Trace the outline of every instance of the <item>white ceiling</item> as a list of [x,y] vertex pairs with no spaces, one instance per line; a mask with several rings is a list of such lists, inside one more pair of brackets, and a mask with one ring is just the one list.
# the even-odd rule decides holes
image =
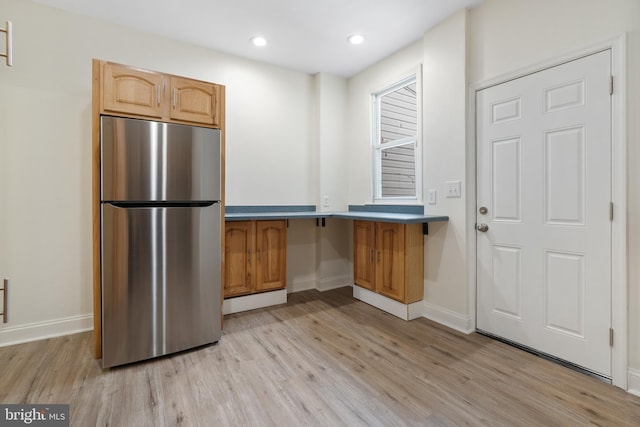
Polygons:
[[[421,38],[424,32],[460,9],[478,4],[483,0],[178,0],[34,0],[35,2],[193,44],[310,73],[322,72],[345,77],[352,76],[403,47]],[[346,38],[349,33],[362,33],[367,38],[362,45],[354,46],[347,43]],[[253,35],[261,35],[268,39],[267,47],[257,48],[248,41]]]

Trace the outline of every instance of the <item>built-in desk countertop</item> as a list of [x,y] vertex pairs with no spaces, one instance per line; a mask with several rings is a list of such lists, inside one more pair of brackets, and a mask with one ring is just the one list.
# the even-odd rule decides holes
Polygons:
[[226,206],[225,211],[225,221],[272,219],[322,219],[331,218],[399,223],[407,224],[418,223],[426,224],[432,222],[448,221],[450,217],[441,215],[423,215],[423,206],[391,205],[350,205],[348,211],[317,211],[315,206],[311,205],[295,206],[266,206]]

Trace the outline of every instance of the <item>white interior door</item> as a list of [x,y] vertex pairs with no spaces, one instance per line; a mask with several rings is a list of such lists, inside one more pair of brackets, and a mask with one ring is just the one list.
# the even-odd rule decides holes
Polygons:
[[611,140],[610,49],[479,91],[476,98],[477,128],[477,329],[484,331],[570,362],[606,377],[611,377],[611,351],[609,340],[611,321]]

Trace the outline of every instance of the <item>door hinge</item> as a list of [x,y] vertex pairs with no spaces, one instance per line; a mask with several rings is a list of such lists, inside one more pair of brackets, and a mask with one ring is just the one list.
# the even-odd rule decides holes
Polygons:
[[610,221],[613,221],[614,217],[614,206],[613,202],[610,202],[609,207],[609,217]]
[[610,328],[609,335],[609,343],[612,348],[614,345],[614,329],[612,328]]
[[613,95],[614,91],[614,77],[612,76],[610,76],[610,95]]

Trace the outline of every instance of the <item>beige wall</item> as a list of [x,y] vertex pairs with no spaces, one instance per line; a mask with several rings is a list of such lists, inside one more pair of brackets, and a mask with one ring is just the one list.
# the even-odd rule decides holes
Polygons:
[[[313,131],[312,107],[315,102],[313,76],[204,49],[41,6],[25,0],[0,0],[0,22],[12,19],[14,32],[14,67],[0,66],[0,278],[11,279],[10,323],[0,325],[0,344],[91,327],[92,306],[91,281],[91,58],[98,58],[224,84],[227,88],[227,204],[315,204],[316,184],[309,171],[314,165],[314,146],[308,142]],[[299,255],[315,259],[315,227],[303,225],[301,236],[292,236]],[[289,275],[291,281],[306,280],[306,265],[290,264]]]
[[[449,223],[430,224],[430,235],[425,240],[425,297],[427,317],[466,331],[471,327],[470,316],[472,312],[471,302],[467,298],[468,287],[467,272],[469,261],[467,255],[467,228],[472,219],[468,219],[465,212],[467,199],[474,196],[466,184],[466,101],[467,97],[466,82],[466,36],[467,12],[461,11],[425,34],[423,67],[424,107],[425,182],[426,190],[435,189],[437,193],[437,205],[425,205],[427,214],[449,215]],[[445,181],[462,181],[462,198],[446,198]]]

